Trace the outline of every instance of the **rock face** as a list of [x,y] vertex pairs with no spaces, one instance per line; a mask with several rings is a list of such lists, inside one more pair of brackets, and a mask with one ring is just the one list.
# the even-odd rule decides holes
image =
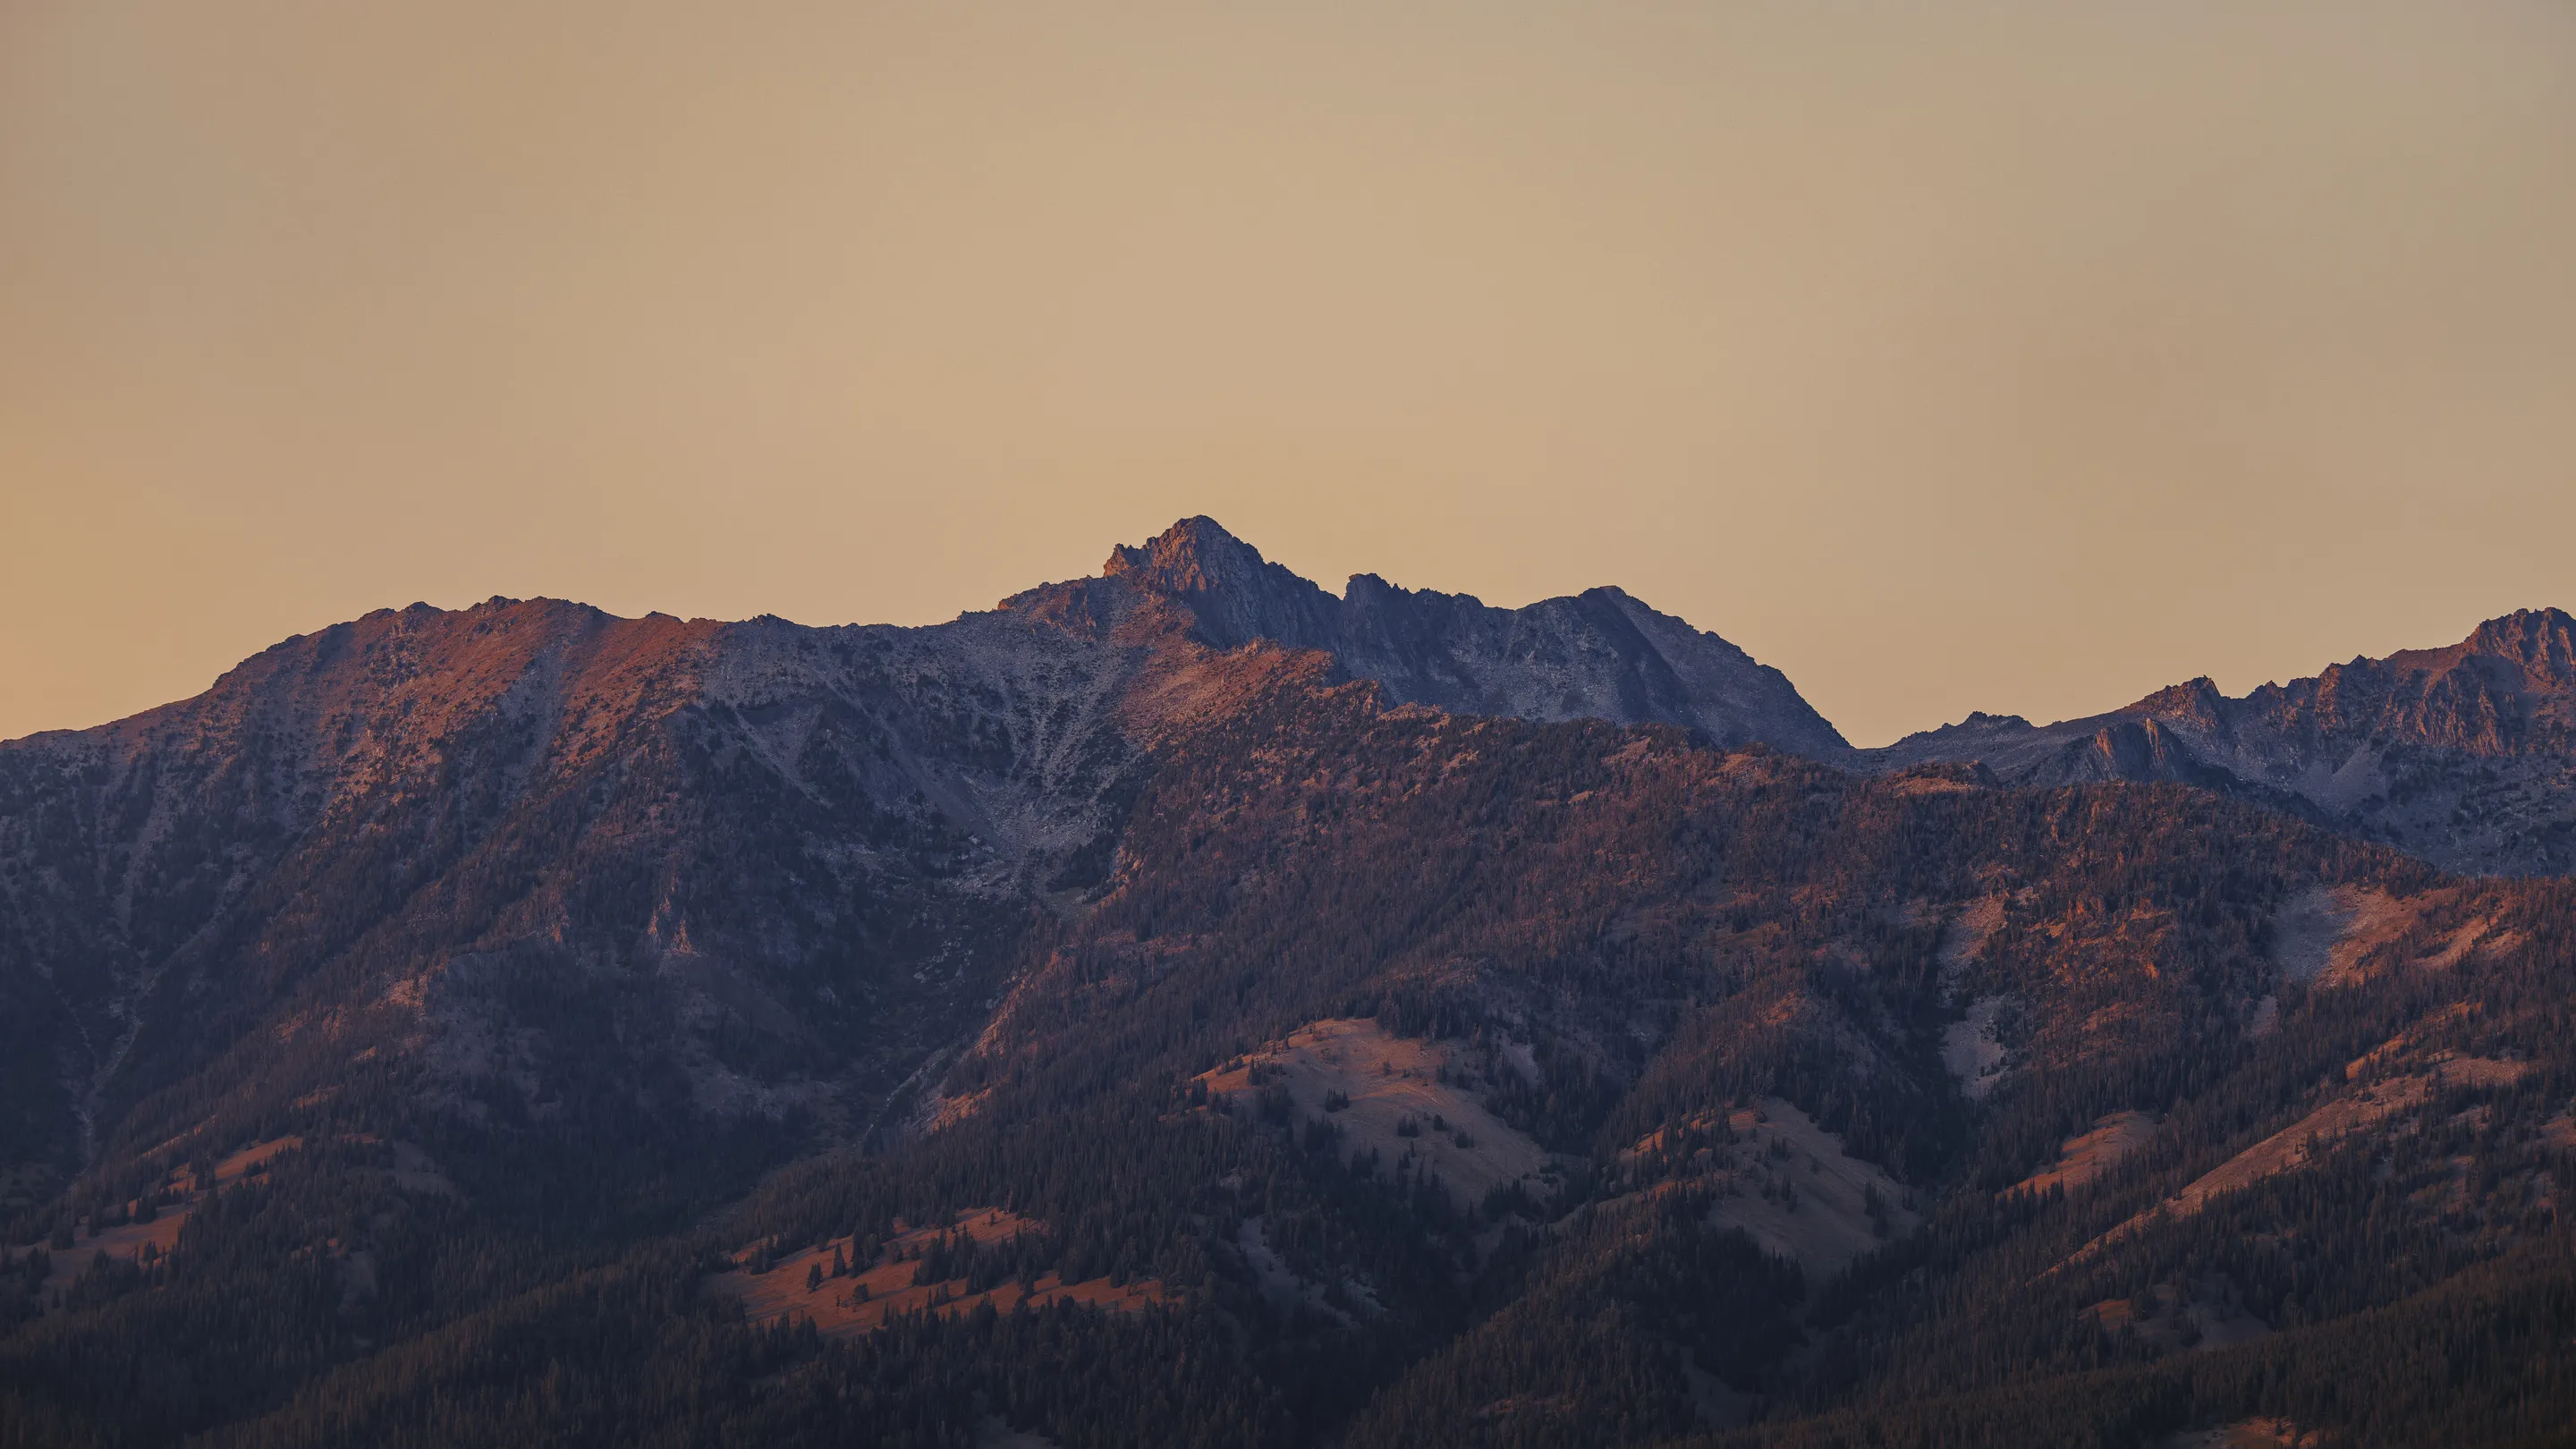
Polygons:
[[1371,573],[1353,576],[1339,599],[1260,554],[1209,519],[1186,519],[1144,546],[1114,550],[1098,579],[1048,586],[1005,601],[1005,607],[1105,628],[1152,604],[1177,610],[1196,639],[1225,650],[1259,639],[1329,652],[1349,677],[1375,680],[1396,700],[1462,712],[1550,721],[1579,718],[1681,725],[1727,747],[1757,743],[1831,762],[1849,757],[1849,745],[1777,669],[1762,665],[1724,639],[1654,610],[1613,586],[1509,609],[1488,606],[1471,596],[1402,589]]
[[2318,675],[2230,699],[2202,677],[2101,715],[2040,727],[2018,717],[1980,714],[1860,755],[1869,766],[1891,770],[1934,761],[1978,761],[2004,783],[2054,785],[2106,780],[2173,780],[2272,805],[2367,838],[2391,843],[2449,869],[2491,874],[2563,874],[2576,869],[2576,618],[2550,608],[2490,619],[2459,644],[2330,666]]

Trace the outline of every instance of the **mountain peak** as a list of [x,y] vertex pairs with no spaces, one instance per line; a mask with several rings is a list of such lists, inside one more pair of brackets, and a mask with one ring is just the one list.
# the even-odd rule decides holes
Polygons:
[[1319,587],[1281,565],[1265,560],[1259,551],[1202,514],[1183,519],[1144,545],[1114,547],[1103,567],[1103,576],[1187,606],[1202,640],[1218,648],[1232,648],[1260,637],[1297,647],[1330,648],[1336,639],[1336,602]]
[[2525,609],[2483,622],[2464,642],[2467,652],[2510,659],[2524,668],[2526,673],[2557,681],[2576,681],[2576,619],[2556,608]]
[[1144,545],[1113,547],[1101,570],[1104,577],[1121,578],[1153,592],[1186,596],[1256,576],[1267,564],[1258,550],[1203,514],[1182,519]]
[[2153,718],[2186,721],[2203,730],[2224,728],[2228,700],[2212,679],[2203,674],[2185,682],[2157,690],[2128,707],[2126,712]]
[[1783,676],[1719,637],[1657,612],[1613,584],[1511,610],[1489,606],[1471,595],[1408,590],[1371,573],[1354,574],[1340,598],[1275,562],[1207,516],[1184,518],[1144,544],[1113,548],[1098,578],[1045,586],[1006,598],[1001,606],[1090,637],[1106,637],[1132,617],[1181,622],[1203,644],[1227,650],[1258,640],[1330,653],[1343,675],[1375,681],[1390,700],[1461,712],[1550,720],[1587,717],[1621,723],[1660,722],[1694,728],[1721,744],[1763,743],[1820,759],[1839,759],[1850,747]]

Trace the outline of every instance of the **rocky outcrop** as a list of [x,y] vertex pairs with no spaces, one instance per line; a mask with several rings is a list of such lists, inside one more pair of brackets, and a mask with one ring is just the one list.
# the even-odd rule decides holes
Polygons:
[[2109,780],[2171,780],[2199,785],[2288,810],[2363,837],[2395,844],[2446,868],[2489,874],[2563,874],[2576,869],[2576,618],[2549,608],[2486,621],[2460,644],[2332,665],[2316,676],[2227,698],[2206,677],[2171,687],[2107,714],[2038,727],[2018,717],[1981,714],[1861,755],[1871,768],[1898,769],[1933,761],[1979,761],[2005,783],[2053,785]]

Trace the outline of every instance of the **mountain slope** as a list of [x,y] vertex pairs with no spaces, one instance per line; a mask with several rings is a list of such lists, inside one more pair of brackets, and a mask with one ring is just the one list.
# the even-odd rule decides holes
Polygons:
[[[1658,1444],[1747,1418],[1785,1442],[1870,1442],[1876,1426],[1974,1424],[1985,1442],[2144,1442],[2220,1415],[2274,1415],[2396,1442],[2436,1421],[2472,1445],[2566,1397],[2543,1372],[2502,1385],[2503,1407],[2329,1396],[2294,1350],[2318,1344],[2346,1386],[2448,1334],[2445,1302],[2477,1302],[2510,1269],[2518,1317],[2480,1329],[2493,1362],[2544,1368],[2564,1340],[2566,1112],[2576,1069],[2565,1026],[2576,887],[2449,880],[2397,854],[2173,785],[1994,789],[1955,769],[1866,779],[1767,750],[1717,753],[1668,728],[1476,719],[1386,704],[1307,655],[1277,655],[1215,718],[1159,747],[1098,898],[1020,939],[1009,1002],[940,1084],[948,1111],[917,1137],[793,1165],[704,1226],[611,1258],[544,1257],[506,1273],[489,1266],[488,1178],[463,1203],[405,1188],[366,1142],[295,1154],[141,1281],[99,1285],[0,1344],[0,1386],[63,1412],[211,1421],[166,1392],[117,1401],[105,1344],[153,1345],[168,1363],[206,1362],[175,1312],[195,1284],[245,1284],[216,1266],[281,1241],[330,1262],[372,1253],[373,1292],[275,1308],[324,1351],[221,1422],[227,1443],[649,1442],[958,1443],[993,1416],[1059,1444]],[[764,1292],[769,1305],[850,1292],[824,1269],[846,1251],[927,1291],[911,1312],[849,1339],[741,1317],[711,1284],[775,1255],[814,1273]],[[2002,997],[2003,1072],[1973,1101],[1939,1048],[1979,1001]],[[940,1295],[986,1302],[1012,1282],[1084,1283],[1124,1311],[941,1312]],[[1022,1226],[1005,1242],[888,1263],[885,1244],[1006,1214]],[[2088,1179],[2066,1167],[2106,1116],[2141,1124]],[[2331,921],[2321,968],[2303,943],[2319,891],[2373,903]],[[1377,1133],[1382,1102],[1410,1100],[1414,1135]],[[531,1361],[549,1365],[544,1400],[516,1392]],[[416,1284],[493,1283],[442,1301]]]
[[2319,675],[2229,698],[2200,678],[2102,715],[2040,727],[2014,716],[1981,715],[1860,754],[1865,767],[1897,769],[1930,761],[1980,762],[2008,783],[2059,784],[2111,779],[2180,781],[2275,806],[2368,839],[2389,842],[2449,869],[2495,874],[2565,874],[2576,870],[2576,619],[2554,609],[2521,612],[2486,622],[2459,644],[2330,666]]
[[[230,674],[204,697],[100,730],[21,741],[0,750],[0,973],[58,1011],[56,1111],[26,1145],[74,1158],[118,1135],[137,1144],[192,1130],[219,1099],[234,1118],[313,1092],[372,1046],[437,1092],[546,1091],[530,1061],[580,1030],[619,1037],[625,1075],[676,1069],[691,1108],[861,1110],[822,1088],[901,1076],[947,1028],[909,1019],[978,1001],[982,919],[1055,873],[1110,823],[1117,772],[1133,752],[1115,712],[1137,652],[1086,644],[1008,616],[980,616],[941,633],[619,620],[574,605],[495,602],[463,613],[387,612],[281,645]],[[510,996],[541,989],[590,998],[600,1011],[532,1038]],[[211,1066],[176,1098],[151,1096]],[[616,1028],[626,1009],[663,1024]]]
[[[1653,1444],[1754,1414],[1790,1443],[1838,1423],[1918,1423],[1976,1391],[1988,1442],[2059,1442],[2063,1410],[2087,1425],[2072,1442],[2126,1443],[2258,1412],[2406,1437],[2443,1417],[2473,1444],[2534,1413],[2500,1368],[2477,1405],[2345,1399],[2272,1340],[2325,1347],[2346,1383],[2356,1363],[2442,1339],[2440,1295],[2485,1290],[2503,1263],[2547,1285],[2515,1327],[2486,1330],[2497,1364],[2546,1365],[2576,1311],[2563,1214],[2576,1066],[2564,1039],[2576,894],[2565,882],[2466,883],[2291,820],[2167,784],[2000,790],[1941,769],[1863,780],[1772,752],[1714,753],[1667,731],[1443,717],[1286,682],[1167,757],[1142,796],[1109,890],[1094,908],[1037,940],[1010,1003],[944,1085],[960,1112],[888,1158],[818,1167],[758,1197],[730,1233],[789,1243],[983,1201],[1038,1214],[1095,1265],[1189,1283],[1230,1322],[1261,1326],[1240,1372],[1288,1392],[1264,1356],[1356,1352],[1365,1393],[1341,1443]],[[1940,1046],[1986,1000],[2001,1000],[2001,1074],[1976,1101]],[[1066,1444],[1119,1442],[1119,1420],[1022,1405],[997,1388],[1013,1417]],[[1486,1181],[1492,1131],[1549,1154],[1521,1183],[1461,1199],[1452,1184]],[[1369,1098],[1393,1090],[1423,1102],[1420,1137],[1379,1136]],[[1476,1101],[1470,1149],[1429,1118],[1442,1089]],[[2331,918],[2321,970],[2303,940],[2320,895],[2371,904]],[[1844,1220],[1836,1186],[1859,1162],[1879,1198]],[[2069,1401],[2080,1374],[2133,1373],[2140,1389]],[[1371,1088],[1430,1057],[1437,1082]],[[1132,1397],[1158,1396],[1151,1369],[1117,1369]],[[1856,1259],[1812,1240],[1854,1224]]]

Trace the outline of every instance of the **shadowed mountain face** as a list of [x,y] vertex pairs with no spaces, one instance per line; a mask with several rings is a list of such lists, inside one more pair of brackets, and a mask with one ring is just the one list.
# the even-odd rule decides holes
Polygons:
[[1899,768],[1933,761],[1980,762],[2002,783],[2052,785],[2106,780],[2181,781],[2270,805],[2357,835],[2393,844],[2449,869],[2491,874],[2563,874],[2576,870],[2576,619],[2551,608],[2489,620],[2458,645],[2330,666],[2319,675],[2228,699],[2206,678],[2166,689],[2107,714],[2040,727],[2014,716],[1979,715],[1860,755],[1869,766]]

